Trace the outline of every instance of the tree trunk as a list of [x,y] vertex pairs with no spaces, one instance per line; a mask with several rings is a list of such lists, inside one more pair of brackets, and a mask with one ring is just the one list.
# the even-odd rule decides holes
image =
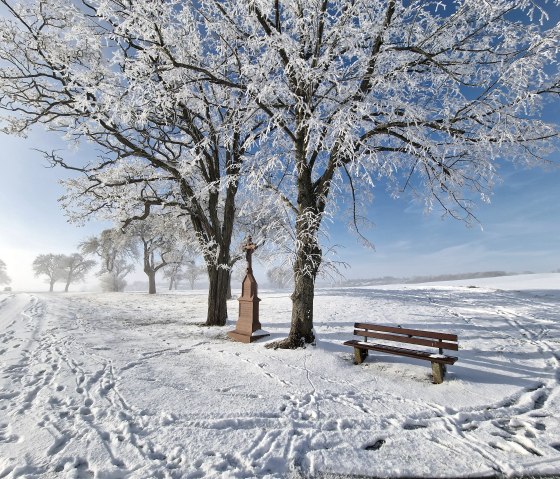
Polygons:
[[298,348],[315,341],[313,330],[313,306],[315,281],[322,258],[322,252],[319,246],[317,235],[322,219],[323,210],[319,207],[320,199],[316,195],[310,169],[305,159],[305,130],[300,130],[296,144],[296,163],[298,167],[298,212],[296,218],[296,255],[294,265],[294,291],[291,297],[292,301],[292,311],[290,332],[287,339],[271,343],[266,347],[289,349]]
[[292,312],[290,333],[287,339],[287,346],[293,348],[302,346],[306,343],[312,343],[315,339],[313,331],[313,314],[314,288],[315,278],[307,275],[300,275],[295,279],[294,291],[291,297],[292,301]]
[[[207,326],[224,326],[227,321],[227,296],[230,256],[230,251],[235,215],[235,197],[238,185],[237,181],[229,181],[223,208],[223,219],[221,225],[217,215],[219,200],[219,195],[217,191],[211,190],[208,201],[210,223],[206,226],[199,215],[191,215],[191,222],[194,229],[199,235],[199,240],[203,248],[207,249],[208,245],[213,243],[214,245],[211,251],[207,251],[204,255],[209,281]],[[238,134],[234,134],[234,146],[235,154],[231,155],[227,162],[226,169],[227,175],[236,175],[240,164],[240,155],[236,149],[238,144]],[[194,288],[195,275],[192,285]],[[193,268],[197,267],[193,263]]]
[[294,266],[294,290],[291,296],[292,302],[292,306],[291,325],[289,334],[286,339],[269,344],[272,348],[293,349],[304,346],[307,343],[313,343],[315,340],[313,329],[313,317],[314,287],[317,274],[322,257],[322,253],[316,241],[312,240],[311,242],[298,248],[296,252],[296,260]]
[[51,280],[50,283],[50,287],[49,292],[53,292],[54,284],[56,282]]
[[228,300],[232,299],[232,290],[231,286],[232,278],[232,271],[230,268],[228,276],[228,283],[226,299]]
[[70,283],[70,281],[67,281],[65,286],[65,290],[63,291],[68,292]]
[[173,275],[170,279],[169,288],[170,292],[173,288],[174,280]]
[[223,268],[209,267],[208,270],[209,285],[208,300],[208,308],[206,326],[223,326],[226,324],[227,316],[227,290],[229,271]]
[[149,294],[156,294],[156,272],[154,271],[146,271],[147,276],[148,274],[149,286]]
[[155,277],[157,270],[154,266],[154,256],[153,251],[150,251],[149,245],[147,241],[143,238],[141,238],[143,245],[143,258],[144,266],[143,270],[148,277],[149,285],[148,294],[156,294],[156,286]]

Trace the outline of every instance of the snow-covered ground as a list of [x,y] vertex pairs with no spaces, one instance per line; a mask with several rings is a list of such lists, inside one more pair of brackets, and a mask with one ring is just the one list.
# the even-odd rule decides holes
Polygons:
[[448,281],[442,282],[428,283],[425,285],[434,286],[438,285],[457,286],[472,286],[496,289],[520,291],[525,290],[560,290],[560,274],[556,273],[552,274],[532,274],[492,277],[488,278],[468,279]]
[[[540,278],[557,289],[527,284],[527,277],[507,278],[509,289],[478,280],[456,285],[422,285],[318,290],[315,309],[317,345],[294,351],[264,349],[265,342],[285,336],[290,325],[289,293],[261,293],[261,321],[271,334],[270,338],[250,345],[232,342],[225,336],[235,322],[224,328],[204,328],[205,296],[202,292],[152,295],[137,293],[1,294],[0,304],[0,478],[80,478],[321,477],[335,475],[454,477],[560,473],[560,274]],[[351,349],[340,344],[352,336],[352,323],[357,320],[458,333],[460,345],[459,358],[442,385],[431,384],[429,363],[373,353],[362,365],[353,366]],[[229,304],[231,319],[237,318],[237,301]]]

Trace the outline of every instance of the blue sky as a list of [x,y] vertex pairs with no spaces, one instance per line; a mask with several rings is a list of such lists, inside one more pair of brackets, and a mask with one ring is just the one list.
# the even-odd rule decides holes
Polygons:
[[[524,170],[506,166],[501,173],[504,180],[495,188],[491,204],[480,204],[476,211],[481,224],[470,228],[452,219],[441,219],[438,213],[426,214],[406,197],[396,200],[391,199],[380,189],[377,193],[369,215],[375,226],[365,234],[375,245],[375,251],[364,248],[341,224],[332,224],[330,241],[338,245],[338,259],[351,265],[343,274],[349,278],[370,278],[388,275],[407,276],[499,270],[511,272],[549,272],[560,268],[560,168]],[[0,257],[7,265],[14,289],[43,290],[45,286],[43,280],[32,277],[31,264],[35,256],[42,253],[72,253],[83,239],[102,230],[106,224],[92,222],[83,227],[68,224],[57,201],[64,191],[57,181],[69,173],[63,170],[47,168],[41,154],[32,149],[63,149],[66,145],[54,135],[36,131],[26,140],[0,135],[0,165],[5,175],[0,194]],[[69,158],[89,153],[87,148],[80,151],[68,151],[64,154]],[[132,279],[145,279],[139,270]],[[97,281],[92,277],[88,284],[93,285]],[[553,157],[560,164],[560,154]]]
[[490,204],[479,204],[475,212],[481,224],[470,227],[451,218],[442,219],[439,213],[425,214],[421,207],[404,198],[395,200],[380,197],[371,207],[370,217],[376,225],[365,235],[375,244],[375,252],[357,247],[357,241],[349,238],[339,227],[332,236],[333,241],[344,245],[339,255],[352,266],[346,276],[356,278],[365,278],[389,275],[406,276],[499,270],[511,272],[548,272],[560,268],[560,167],[545,171],[540,169],[527,170],[513,169],[510,165],[502,173],[502,182],[496,187]]

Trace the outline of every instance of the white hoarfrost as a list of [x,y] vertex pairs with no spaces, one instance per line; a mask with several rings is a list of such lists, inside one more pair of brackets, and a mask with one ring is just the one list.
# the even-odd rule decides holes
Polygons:
[[[509,290],[477,287],[479,279],[452,286],[421,285],[317,290],[315,308],[317,345],[293,351],[264,349],[265,343],[285,336],[289,327],[290,298],[284,293],[261,291],[261,320],[271,337],[249,345],[230,341],[226,334],[234,322],[223,328],[203,328],[206,306],[204,292],[151,295],[136,293],[40,295],[3,293],[0,298],[0,478],[197,478],[300,477],[351,474],[379,477],[428,477],[549,474],[560,473],[560,320],[560,273],[538,277],[549,289],[535,289],[529,277],[508,278]],[[429,363],[372,352],[362,365],[354,366],[351,349],[341,344],[351,337],[355,320],[458,333],[460,346],[459,359],[441,385],[431,384]]]

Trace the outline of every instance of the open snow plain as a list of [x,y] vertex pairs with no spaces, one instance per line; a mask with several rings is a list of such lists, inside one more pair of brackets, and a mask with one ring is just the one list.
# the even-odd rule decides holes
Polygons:
[[[0,294],[0,478],[65,478],[336,477],[347,474],[380,477],[427,477],[512,476],[560,473],[560,274],[506,278],[506,290],[486,279],[447,284],[318,290],[315,309],[317,345],[294,351],[264,349],[265,340],[249,345],[229,341],[226,335],[237,317],[237,301],[229,302],[231,322],[226,328],[201,327],[205,314],[204,292],[149,295],[141,293]],[[355,320],[458,333],[460,348],[458,360],[441,386],[430,383],[430,363],[374,353],[359,367],[352,364],[352,350],[340,344],[351,337]],[[262,293],[260,309],[263,327],[272,333],[270,341],[286,335],[290,323],[290,293]]]

